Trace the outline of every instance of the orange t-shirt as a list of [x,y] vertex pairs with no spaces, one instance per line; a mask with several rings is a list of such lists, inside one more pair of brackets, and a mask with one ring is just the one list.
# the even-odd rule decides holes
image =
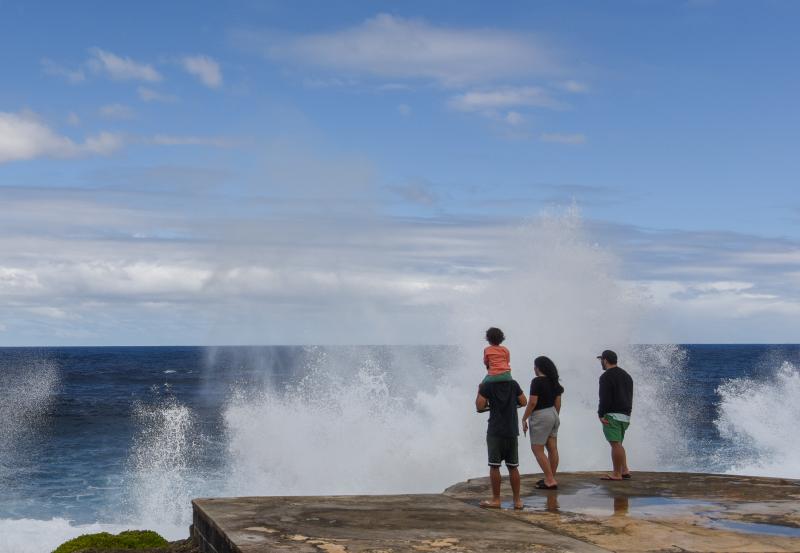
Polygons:
[[487,367],[488,373],[490,375],[497,375],[511,370],[510,365],[510,352],[506,347],[490,345],[484,349],[484,363]]

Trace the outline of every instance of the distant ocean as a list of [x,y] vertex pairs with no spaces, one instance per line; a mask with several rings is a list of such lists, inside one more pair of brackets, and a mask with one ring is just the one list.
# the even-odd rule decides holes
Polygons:
[[[81,347],[73,348],[0,348],[0,552],[46,551],[64,539],[88,530],[154,527],[173,539],[188,535],[190,497],[233,494],[342,493],[440,490],[456,480],[484,474],[483,419],[472,412],[474,389],[481,375],[477,364],[453,376],[447,372],[458,352],[452,347]],[[632,427],[652,425],[629,439],[632,468],[760,473],[800,478],[800,449],[796,426],[800,417],[800,345],[682,345],[668,350],[669,360],[657,370],[675,373],[667,380],[645,369],[653,353],[648,346],[633,347],[626,355],[638,358],[637,396]],[[591,359],[578,375],[560,366],[566,390],[564,398],[565,422],[562,441],[562,468],[605,468],[607,454],[591,417],[598,369]],[[591,436],[597,443],[587,457],[568,434]],[[527,390],[531,370],[515,366],[515,376]],[[533,459],[526,455],[524,470],[534,470]],[[645,420],[644,413],[656,409],[660,416]]]

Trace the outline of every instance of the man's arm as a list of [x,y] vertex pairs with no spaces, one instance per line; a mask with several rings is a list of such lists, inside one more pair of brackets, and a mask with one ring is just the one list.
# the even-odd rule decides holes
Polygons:
[[518,407],[525,407],[527,404],[527,399],[524,393],[520,391],[520,393],[517,399],[518,399]]
[[601,377],[599,381],[599,393],[598,416],[605,425],[604,415],[609,411],[612,400],[612,385],[609,379]]
[[486,409],[488,402],[487,398],[481,395],[480,387],[475,401],[476,411],[480,412]]

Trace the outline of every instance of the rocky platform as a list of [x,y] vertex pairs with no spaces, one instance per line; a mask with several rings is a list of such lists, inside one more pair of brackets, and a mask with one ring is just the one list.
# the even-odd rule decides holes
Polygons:
[[[488,478],[473,479],[450,487],[442,494],[375,496],[211,498],[194,500],[193,541],[206,553],[319,552],[325,553],[370,552],[460,553],[475,552],[558,552],[593,553],[612,552],[800,552],[800,481],[752,477],[675,473],[634,473],[633,480],[622,482],[600,481],[601,472],[560,473],[558,491],[539,491],[534,488],[539,475],[523,475],[522,487],[525,509],[516,512],[508,502],[502,510],[484,510],[477,505],[489,492]],[[510,499],[510,492],[504,480],[503,497]]]

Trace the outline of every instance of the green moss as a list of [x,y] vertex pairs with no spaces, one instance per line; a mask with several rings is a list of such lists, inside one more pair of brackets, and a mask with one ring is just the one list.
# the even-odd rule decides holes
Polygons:
[[168,542],[156,532],[150,531],[124,531],[117,535],[113,535],[106,532],[82,535],[66,542],[59,546],[53,553],[71,553],[85,548],[105,549],[128,549],[132,550],[167,546]]

